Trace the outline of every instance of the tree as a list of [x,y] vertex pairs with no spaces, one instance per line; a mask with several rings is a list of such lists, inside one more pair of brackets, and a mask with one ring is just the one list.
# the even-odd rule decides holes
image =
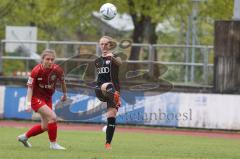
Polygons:
[[[158,37],[156,33],[156,30],[157,24],[165,19],[166,17],[171,15],[173,10],[175,7],[183,1],[177,1],[173,0],[169,1],[159,0],[150,0],[147,2],[143,0],[127,0],[128,6],[128,12],[131,16],[133,20],[134,28],[133,34],[132,37],[133,43],[141,43],[146,42],[152,44],[156,44],[157,42]],[[130,58],[131,60],[135,60],[139,59],[140,48],[138,47],[133,47],[131,51]]]
[[[9,0],[0,1],[0,23],[2,27],[0,33],[0,37],[3,38],[3,33],[5,25],[22,25],[38,26],[41,39],[56,40],[84,40],[88,39],[89,35],[93,36],[97,34],[96,27],[91,21],[91,13],[94,11],[98,11],[101,5],[107,1],[103,0],[96,0],[94,1],[82,0],[14,0],[16,1]],[[192,1],[186,0],[148,0],[147,2],[144,0],[123,0],[119,1],[113,0],[108,1],[116,5],[120,13],[129,13],[132,17],[134,26],[134,30],[132,34],[132,39],[134,43],[157,43],[159,36],[155,31],[158,23],[164,20],[175,19],[170,22],[176,27],[182,29],[179,34],[184,35],[186,32],[187,17],[191,14]],[[227,19],[231,19],[232,13],[233,1],[225,0],[210,0],[206,1],[200,1],[199,18],[217,19],[225,18]],[[131,56],[130,54],[130,59],[138,59],[139,55],[138,51],[133,49]],[[211,20],[207,20],[200,22],[204,24],[211,23]],[[175,39],[175,35],[170,41]],[[180,37],[184,39],[184,36]]]

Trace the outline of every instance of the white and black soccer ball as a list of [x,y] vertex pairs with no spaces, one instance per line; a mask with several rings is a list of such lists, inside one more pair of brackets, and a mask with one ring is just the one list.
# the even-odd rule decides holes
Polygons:
[[104,4],[100,7],[100,11],[101,15],[103,18],[103,19],[107,20],[110,20],[114,18],[117,14],[117,10],[116,6],[110,3],[106,3]]

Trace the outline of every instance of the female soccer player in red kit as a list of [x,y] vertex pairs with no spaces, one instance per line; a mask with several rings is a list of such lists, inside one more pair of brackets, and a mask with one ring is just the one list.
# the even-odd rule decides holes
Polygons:
[[52,109],[52,97],[55,91],[55,86],[58,81],[60,81],[63,94],[61,98],[62,101],[65,101],[67,97],[65,92],[67,91],[66,86],[64,79],[64,72],[62,68],[58,65],[54,64],[55,56],[55,51],[53,50],[47,49],[42,52],[41,59],[41,63],[35,66],[32,71],[27,83],[28,87],[27,94],[27,100],[26,98],[28,108],[33,108],[31,109],[40,114],[41,119],[41,123],[34,126],[25,133],[18,136],[18,140],[26,147],[31,147],[31,145],[27,140],[32,137],[41,134],[47,130],[50,142],[50,149],[60,150],[64,150],[65,148],[61,146],[56,142],[57,134],[57,118],[55,113]]

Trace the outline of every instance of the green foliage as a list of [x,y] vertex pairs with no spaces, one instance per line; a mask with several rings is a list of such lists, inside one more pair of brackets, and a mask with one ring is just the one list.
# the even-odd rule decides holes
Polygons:
[[[65,40],[67,39],[72,40],[77,39],[82,36],[95,33],[93,30],[97,28],[92,28],[91,19],[91,14],[93,10],[98,10],[99,4],[97,3],[89,3],[89,1],[83,0],[80,1],[76,0],[33,0],[35,1],[29,0],[18,0],[12,7],[12,12],[9,12],[0,22],[5,28],[5,25],[22,26],[30,25],[31,26],[37,26],[39,34],[39,39],[54,40]],[[5,6],[0,1],[0,6]],[[3,31],[1,34],[3,39]]]
[[[119,13],[127,13],[133,16],[134,24],[137,25],[145,25],[139,33],[144,32],[145,34],[139,38],[144,38],[143,42],[150,42],[150,38],[154,36],[156,27],[158,23],[168,22],[169,24],[165,26],[165,28],[156,33],[157,39],[156,43],[179,44],[186,44],[187,38],[187,33],[192,34],[193,23],[196,23],[196,44],[201,45],[213,45],[214,37],[214,20],[231,20],[233,11],[233,0],[205,0],[201,1],[189,0],[118,0],[95,0],[93,1],[85,0],[17,0],[5,0],[0,2],[0,39],[4,39],[5,25],[16,26],[34,26],[38,27],[38,40],[66,40],[93,41],[97,41],[101,35],[101,28],[92,21],[92,11],[98,11],[103,3],[109,2],[116,5]],[[177,61],[178,56],[174,56],[174,51],[167,61]],[[201,71],[196,72],[197,80],[198,82],[201,77]],[[193,13],[194,7],[197,12],[198,17],[191,17]],[[183,71],[175,69],[174,74],[181,74]],[[209,62],[213,63],[213,53],[209,57]],[[135,23],[141,20],[145,16],[144,23]],[[192,35],[190,35],[189,45],[191,45],[192,41]],[[199,55],[195,61],[202,61]],[[173,28],[172,31],[166,31],[166,28]],[[169,75],[172,79],[176,79],[174,75]],[[129,34],[127,34],[126,38],[130,38]]]
[[204,17],[210,17],[215,20],[231,20],[233,15],[233,8],[234,0],[208,0],[203,2],[201,6],[201,10],[200,15]]
[[23,71],[24,73],[25,69],[25,65],[23,61],[15,60],[4,60],[3,65],[3,69],[5,77],[6,76],[11,76],[17,72],[18,71]]
[[[0,23],[0,39],[4,38],[5,25],[22,26],[30,25],[38,27],[39,39],[54,40],[86,40],[97,35],[98,34],[97,27],[92,22],[92,11],[98,11],[102,4],[108,2],[115,4],[117,6],[119,13],[125,13],[136,14],[139,19],[141,15],[151,17],[151,22],[156,23],[166,20],[170,21],[172,26],[178,30],[178,33],[173,36],[172,33],[167,34],[173,42],[186,42],[184,41],[187,25],[187,21],[192,11],[192,6],[193,2],[188,0],[173,0],[169,1],[163,0],[150,0],[146,2],[145,0],[109,0],[111,1],[99,0],[92,1],[84,0],[27,0],[19,0],[15,1],[9,0],[0,1],[0,14],[1,18]],[[207,1],[200,1],[198,4],[199,15],[197,19],[199,34],[199,43],[204,44],[212,44],[213,27],[214,20],[227,20],[232,18],[233,1],[225,0],[209,0]],[[163,37],[159,33],[159,38],[161,42],[169,41],[165,34]],[[128,5],[132,2],[132,6]],[[174,20],[170,20],[171,17]]]

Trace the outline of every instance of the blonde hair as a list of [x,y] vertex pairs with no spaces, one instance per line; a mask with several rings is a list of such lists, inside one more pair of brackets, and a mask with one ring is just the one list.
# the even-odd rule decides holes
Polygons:
[[117,46],[117,42],[111,37],[109,36],[102,36],[100,39],[100,40],[104,38],[109,40],[110,46],[111,46],[111,50],[115,48]]
[[44,50],[43,51],[41,55],[41,59],[43,60],[44,59],[46,55],[53,55],[55,60],[56,56],[56,54],[55,50],[50,49],[46,49]]

